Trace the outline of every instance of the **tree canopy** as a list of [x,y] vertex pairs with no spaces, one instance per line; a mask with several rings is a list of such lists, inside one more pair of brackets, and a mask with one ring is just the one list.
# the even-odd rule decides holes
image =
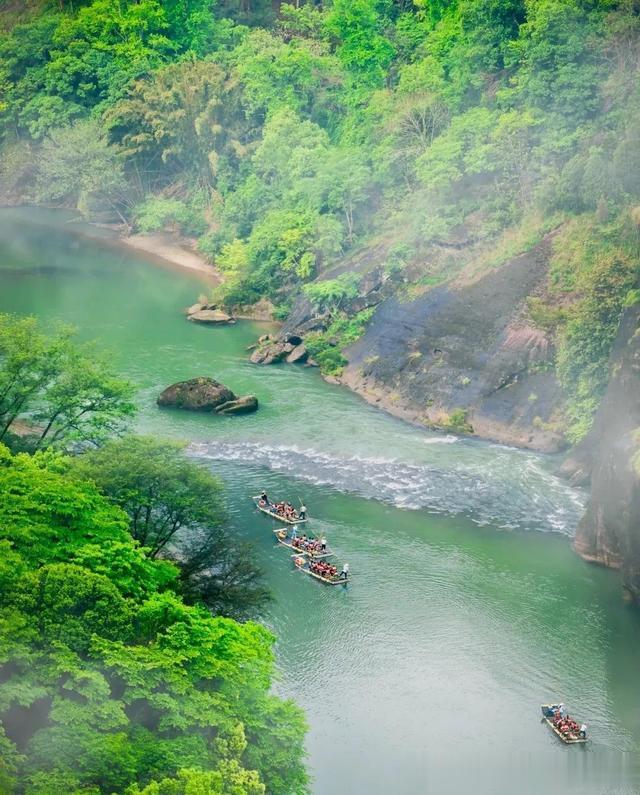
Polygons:
[[3,750],[0,776],[6,791],[37,793],[105,792],[154,793],[198,791],[250,795],[267,792],[306,793],[306,775],[302,766],[304,723],[298,708],[268,693],[273,671],[273,636],[261,625],[212,615],[203,606],[185,604],[180,595],[180,569],[173,563],[153,556],[133,538],[129,516],[88,481],[80,479],[66,458],[51,452],[13,456],[0,445],[0,625],[0,744]]
[[221,482],[202,466],[184,456],[180,445],[142,437],[129,437],[110,442],[73,460],[72,471],[84,479],[90,480],[128,514],[131,534],[152,560],[172,559],[180,569],[180,592],[190,601],[201,600],[217,614],[245,617],[266,600],[267,593],[260,581],[260,572],[247,545],[232,536],[226,527],[226,516]]
[[135,412],[133,385],[116,376],[107,358],[90,346],[77,344],[73,341],[74,329],[61,327],[51,336],[43,334],[35,317],[23,318],[2,314],[0,318],[0,442],[11,436],[11,425],[22,417],[29,421],[28,442],[35,450],[50,447],[68,448],[77,443],[98,443],[113,434],[123,430],[127,419]]

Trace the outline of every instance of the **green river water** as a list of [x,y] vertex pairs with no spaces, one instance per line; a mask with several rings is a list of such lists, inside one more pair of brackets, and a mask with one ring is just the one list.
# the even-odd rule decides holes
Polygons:
[[[262,619],[277,633],[278,692],[296,699],[305,708],[310,726],[307,745],[314,793],[433,793],[640,793],[640,614],[622,603],[618,575],[583,563],[569,545],[585,497],[552,475],[556,461],[499,445],[428,433],[375,410],[344,389],[324,383],[314,369],[293,366],[257,367],[248,363],[246,348],[266,326],[247,321],[219,329],[187,323],[180,311],[202,290],[197,276],[157,266],[119,247],[86,236],[87,230],[54,213],[4,209],[0,213],[0,310],[39,316],[45,325],[60,319],[78,326],[81,338],[94,339],[113,352],[121,372],[139,384],[139,431],[189,440],[191,452],[226,482],[231,527],[254,544],[275,598]],[[248,497],[265,487],[271,495],[305,500],[312,517],[309,528],[326,534],[340,561],[349,561],[354,578],[348,588],[327,588],[294,570],[286,550],[274,546],[271,519],[256,514]],[[261,401],[260,412],[244,417],[223,418],[159,410],[154,401],[164,385],[196,375],[212,375],[239,393],[255,393]],[[563,746],[540,721],[540,703],[559,698],[589,724],[591,742],[585,746]]]

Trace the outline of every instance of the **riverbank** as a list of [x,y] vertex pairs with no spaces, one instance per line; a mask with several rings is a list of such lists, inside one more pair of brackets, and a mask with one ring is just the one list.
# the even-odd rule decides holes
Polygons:
[[61,222],[68,226],[70,231],[79,236],[99,241],[106,245],[134,250],[145,259],[153,263],[197,274],[211,287],[217,286],[222,280],[221,274],[204,256],[196,250],[193,243],[169,232],[138,233],[132,234],[124,224],[94,222],[86,220],[74,210],[43,205],[34,206],[20,203],[5,195],[0,197],[0,208],[18,213],[34,211],[30,222],[36,225],[55,228],[60,228]]
[[165,232],[157,232],[153,233],[125,235],[120,232],[118,239],[121,244],[137,251],[151,261],[159,260],[185,270],[194,271],[206,277],[208,282],[213,286],[220,284],[222,279],[218,270],[206,260],[204,256],[172,234]]

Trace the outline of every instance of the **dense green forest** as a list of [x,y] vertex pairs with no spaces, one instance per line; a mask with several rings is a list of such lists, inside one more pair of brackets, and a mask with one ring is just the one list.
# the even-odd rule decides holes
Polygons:
[[[132,538],[128,514],[99,493],[94,484],[74,476],[69,460],[54,453],[12,455],[0,446],[0,493],[11,496],[0,500],[2,561],[0,565],[1,621],[0,646],[0,712],[6,730],[1,733],[0,791],[68,795],[75,793],[239,793],[303,792],[306,778],[301,764],[304,722],[297,708],[268,693],[273,670],[272,635],[261,625],[215,616],[197,603],[189,607],[181,597],[180,570],[169,561],[155,558]],[[166,778],[172,780],[144,788],[147,781]]]
[[[566,427],[571,442],[584,436],[604,387],[607,357],[623,304],[637,296],[638,213],[634,207],[640,196],[638,57],[639,9],[635,0],[336,0],[327,3],[218,0],[54,0],[27,4],[5,3],[0,51],[0,134],[2,138],[2,193],[26,200],[78,207],[88,216],[117,218],[138,230],[175,229],[192,238],[226,276],[218,297],[231,306],[269,297],[282,319],[302,291],[334,308],[336,325],[310,343],[324,372],[339,372],[343,359],[339,349],[363,332],[370,316],[347,317],[339,307],[359,277],[325,278],[327,271],[354,254],[375,250],[385,268],[421,290],[450,278],[474,257],[487,269],[532,246],[548,230],[563,226],[547,295],[532,302],[531,317],[557,340],[556,371],[567,392]],[[474,244],[456,262],[435,253],[441,244],[458,245],[461,241]]]
[[274,671],[273,635],[252,619],[269,596],[250,550],[228,532],[222,482],[184,454],[178,444],[124,434],[133,411],[133,385],[113,375],[108,360],[92,346],[79,346],[68,327],[46,336],[33,319],[2,315],[0,319],[0,720],[0,792],[51,795],[86,793],[253,795],[268,792],[306,792],[307,777],[303,766],[305,723],[298,707],[269,694]]

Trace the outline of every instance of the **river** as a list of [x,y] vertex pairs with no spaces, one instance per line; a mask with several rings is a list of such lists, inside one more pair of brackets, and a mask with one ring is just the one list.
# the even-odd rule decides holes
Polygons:
[[[505,795],[543,792],[636,793],[640,791],[640,614],[622,602],[617,573],[584,564],[569,545],[586,496],[554,477],[555,460],[508,447],[424,431],[381,413],[344,389],[323,382],[314,369],[295,366],[256,367],[248,362],[246,348],[266,326],[243,321],[232,327],[208,328],[186,322],[180,311],[202,291],[197,276],[157,266],[127,250],[87,236],[87,229],[55,213],[9,209],[0,211],[0,310],[39,316],[45,325],[61,320],[76,325],[81,339],[96,339],[113,354],[120,371],[139,385],[139,432],[188,440],[190,452],[225,480],[233,531],[253,543],[275,597],[262,619],[277,633],[278,691],[304,706],[310,727],[307,744],[314,794],[328,795],[345,789],[355,794],[409,793]],[[294,570],[286,550],[274,546],[271,520],[255,513],[248,497],[265,487],[272,496],[303,497],[312,517],[311,529],[325,533],[340,559],[349,561],[354,578],[349,588],[327,588]],[[240,394],[255,393],[262,404],[258,413],[244,417],[212,417],[157,409],[154,398],[169,383],[199,375],[214,376]],[[584,747],[563,746],[540,721],[539,704],[557,697],[589,725],[591,742]]]

